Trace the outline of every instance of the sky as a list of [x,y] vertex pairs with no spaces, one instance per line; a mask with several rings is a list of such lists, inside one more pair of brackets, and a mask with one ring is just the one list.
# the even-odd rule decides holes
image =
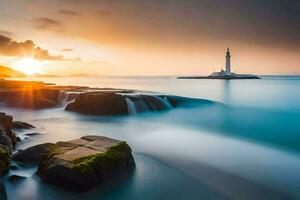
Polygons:
[[[100,75],[206,75],[225,66],[225,52],[227,47],[231,48],[233,70],[239,73],[270,74],[300,74],[300,0],[170,0],[24,0],[0,0],[0,64],[22,70],[26,72],[26,68],[35,68],[34,72],[55,75],[89,74]],[[27,61],[23,59],[29,57],[36,62]]]

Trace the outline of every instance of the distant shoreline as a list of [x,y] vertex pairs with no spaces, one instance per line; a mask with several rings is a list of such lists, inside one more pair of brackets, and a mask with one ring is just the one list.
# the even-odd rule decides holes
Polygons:
[[261,78],[255,75],[248,75],[250,76],[244,75],[246,76],[188,76],[184,77],[186,76],[177,77],[177,79],[219,79],[224,80],[241,79],[261,79]]

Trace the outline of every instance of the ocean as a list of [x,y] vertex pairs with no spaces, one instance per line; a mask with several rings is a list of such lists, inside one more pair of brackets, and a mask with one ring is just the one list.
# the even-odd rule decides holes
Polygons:
[[[36,130],[17,132],[23,139],[26,133],[33,132],[42,133],[18,144],[17,149],[22,149],[40,143],[75,139],[85,135],[103,135],[127,141],[133,150],[136,163],[136,168],[132,176],[127,180],[116,186],[113,190],[106,188],[97,188],[87,193],[79,194],[67,192],[42,182],[35,173],[36,165],[19,165],[19,170],[11,170],[6,176],[2,178],[5,183],[9,199],[102,199],[106,200],[115,199],[129,200],[176,199],[288,199],[300,199],[300,76],[263,76],[258,80],[198,80],[176,79],[176,77],[105,77],[33,78],[33,80],[41,80],[62,85],[72,85],[108,88],[134,89],[148,92],[185,97],[189,97],[188,102],[183,106],[165,111],[155,112],[148,112],[125,116],[87,116],[64,111],[63,107],[59,108],[34,111],[21,109],[0,108],[5,112],[14,116],[16,120],[26,121],[36,126]],[[28,177],[18,182],[9,182],[6,177],[14,174]],[[208,101],[196,101],[201,98]]]

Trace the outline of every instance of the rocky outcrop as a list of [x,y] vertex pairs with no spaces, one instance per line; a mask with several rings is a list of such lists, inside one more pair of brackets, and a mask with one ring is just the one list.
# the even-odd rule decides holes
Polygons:
[[128,114],[128,111],[126,102],[123,96],[112,92],[89,92],[87,93],[83,93],[78,96],[75,101],[67,105],[66,109],[64,110],[71,111],[72,111],[84,114],[97,115],[121,115]]
[[4,113],[0,113],[0,175],[2,175],[5,171],[9,169],[10,163],[12,157],[12,153],[13,147],[16,143],[16,138],[14,134],[11,130],[13,117]]
[[34,126],[28,123],[20,121],[13,121],[12,124],[12,128],[19,129],[30,129],[35,128]]
[[8,177],[8,181],[10,181],[12,183],[18,182],[22,181],[26,179],[26,177],[18,175],[14,175],[16,174],[12,175]]
[[56,106],[57,105],[56,101],[57,101],[59,91],[57,90],[45,90],[33,89],[29,91],[28,90],[22,91],[12,91],[0,92],[0,96],[1,100],[6,106],[33,109],[38,109],[51,108]]
[[0,183],[0,200],[7,200],[7,198],[5,186],[4,184]]
[[43,143],[45,144],[41,144],[31,147],[30,147],[25,150],[20,150],[16,153],[13,156],[13,160],[17,161],[30,163],[31,162],[39,162],[43,157],[48,155],[50,152],[51,148],[55,146],[54,144],[50,143]]
[[10,164],[12,155],[13,145],[10,139],[6,134],[3,128],[0,125],[0,175],[2,175],[5,171],[9,169]]
[[1,113],[0,111],[0,125],[3,129],[4,130],[4,134],[6,134],[10,139],[13,145],[13,147],[16,143],[16,137],[15,135],[12,131],[12,129],[13,117],[9,115],[4,114],[6,113]]
[[86,136],[79,139],[65,142],[59,142],[55,144],[50,144],[50,143],[38,145],[17,153],[14,157],[15,160],[28,162],[39,161],[39,164],[37,174],[41,177],[43,181],[50,183],[68,190],[80,192],[86,191],[97,185],[104,185],[113,182],[117,182],[130,174],[134,168],[135,165],[131,149],[126,142],[100,136]]
[[[91,89],[86,87],[66,86],[56,86],[52,84],[42,83],[44,82],[28,81],[14,81],[0,80],[0,104],[3,106],[22,108],[31,109],[43,109],[56,107],[60,106],[61,101],[62,93],[68,94],[64,100],[69,101],[73,99],[77,96],[77,92],[81,92],[82,90],[86,90]],[[72,92],[72,95],[69,95],[69,92]]]

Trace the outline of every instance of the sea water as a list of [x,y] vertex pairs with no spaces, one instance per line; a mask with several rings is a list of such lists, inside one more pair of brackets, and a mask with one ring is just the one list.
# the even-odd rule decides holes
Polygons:
[[[95,87],[134,89],[207,100],[213,103],[208,104],[203,101],[192,101],[178,108],[165,111],[144,113],[126,116],[107,117],[95,116],[86,116],[65,111],[61,108],[35,111],[19,109],[0,108],[5,112],[14,116],[15,120],[21,120],[31,123],[38,128],[34,130],[18,132],[19,136],[24,138],[26,133],[37,132],[42,134],[30,138],[18,144],[17,149],[22,149],[40,143],[75,139],[85,135],[103,135],[127,141],[133,149],[136,165],[136,169],[130,178],[116,186],[113,190],[106,188],[96,188],[89,192],[81,194],[67,192],[42,182],[35,174],[36,166],[13,163],[20,167],[16,170],[12,170],[1,180],[5,183],[9,199],[151,199],[300,199],[300,77],[294,76],[265,76],[258,80],[179,80],[174,77],[139,77],[51,78],[43,80],[61,85],[77,85]],[[14,174],[27,177],[17,182],[8,181],[7,177]]]

